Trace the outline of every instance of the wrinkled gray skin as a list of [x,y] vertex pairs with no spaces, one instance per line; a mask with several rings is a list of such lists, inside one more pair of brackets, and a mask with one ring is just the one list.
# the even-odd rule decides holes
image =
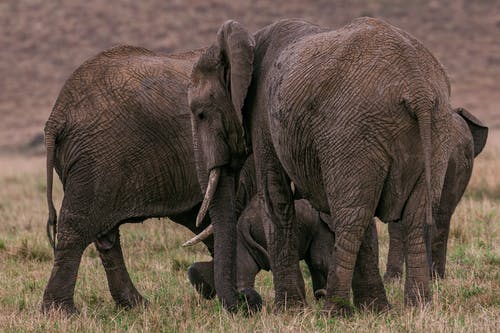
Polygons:
[[[73,297],[78,268],[83,251],[93,241],[103,262],[112,297],[119,306],[130,307],[145,301],[134,286],[126,269],[120,245],[119,225],[129,222],[139,222],[152,217],[167,217],[197,233],[210,223],[208,217],[198,229],[194,222],[203,197],[197,179],[192,143],[191,127],[186,94],[189,74],[201,51],[197,51],[171,56],[163,56],[141,48],[121,46],[103,52],[87,61],[72,74],[62,89],[45,128],[47,152],[47,187],[49,207],[48,229],[53,225],[55,231],[56,213],[52,200],[52,170],[54,166],[64,186],[64,197],[57,226],[54,267],[43,296],[43,309],[60,308],[68,313],[76,312]],[[213,236],[204,242],[213,254]]]
[[[328,270],[328,263],[334,244],[334,235],[324,220],[329,217],[318,212],[305,200],[295,200],[295,207],[299,232],[299,258],[306,261],[310,272],[315,296],[319,298],[325,296],[326,281]],[[237,232],[237,290],[254,289],[255,277],[261,270],[270,270],[270,262],[268,254],[264,229],[260,215],[259,199],[255,196],[246,207],[238,219]],[[199,262],[192,264],[188,271],[190,281],[193,285],[205,298],[209,299],[215,296],[215,291],[213,277],[213,261],[208,262]]]
[[[275,303],[279,306],[305,303],[304,283],[299,268],[298,233],[290,181],[294,183],[301,195],[320,211],[330,214],[335,224],[336,241],[327,281],[326,311],[333,315],[352,313],[349,303],[351,286],[364,286],[365,293],[354,293],[354,303],[385,309],[389,307],[379,272],[360,278],[355,269],[356,258],[366,244],[366,230],[374,215],[385,221],[401,221],[408,248],[406,259],[408,269],[405,285],[405,302],[411,305],[430,300],[428,259],[425,238],[432,223],[432,208],[438,206],[449,158],[452,132],[462,130],[454,125],[449,97],[450,87],[445,71],[436,59],[414,37],[378,19],[361,18],[338,30],[330,30],[299,20],[284,20],[263,28],[252,36],[238,22],[228,21],[219,30],[215,43],[205,51],[193,68],[188,96],[192,117],[196,161],[200,183],[205,182],[209,174],[222,173],[209,212],[214,224],[215,237],[223,240],[230,262],[235,263],[236,244],[235,215],[231,203],[234,199],[234,184],[237,171],[248,152],[253,150],[259,199],[265,208],[261,218],[270,220],[266,234],[275,290]],[[237,303],[234,273],[215,271],[216,292],[226,306]]]
[[[446,253],[451,217],[461,198],[469,182],[472,171],[474,159],[483,149],[487,139],[488,129],[481,121],[462,108],[454,109],[453,120],[455,130],[452,136],[452,152],[449,158],[446,174],[438,209],[434,211],[433,217],[435,225],[432,234],[432,262],[431,275],[440,278],[445,278]],[[401,223],[389,223],[389,233],[390,239],[386,273],[383,278],[387,280],[402,277],[404,258],[404,244]]]

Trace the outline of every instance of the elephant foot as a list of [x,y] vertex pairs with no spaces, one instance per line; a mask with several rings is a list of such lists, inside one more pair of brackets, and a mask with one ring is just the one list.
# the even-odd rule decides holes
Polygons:
[[431,277],[436,280],[443,279],[444,279],[445,276],[444,271],[436,270],[438,269],[433,269],[431,273]]
[[262,308],[262,299],[260,295],[252,288],[245,288],[239,292],[240,297],[239,302],[240,311],[241,311],[246,315],[251,315],[255,313],[260,312]]
[[213,277],[213,266],[212,262],[198,262],[191,265],[188,269],[188,279],[195,289],[200,295],[206,299],[212,299],[215,297],[216,293],[214,286]]
[[285,297],[276,297],[275,300],[275,312],[290,311],[302,311],[307,305],[305,298],[300,295],[296,294],[298,295],[288,295]]
[[406,306],[425,306],[431,302],[431,294],[429,288],[421,286],[419,287],[415,285],[409,288],[405,287],[404,301]]
[[364,297],[356,299],[356,297],[354,301],[355,306],[360,309],[367,310],[377,313],[383,313],[388,311],[391,309],[391,305],[389,303],[387,299],[384,294],[384,296],[376,297]]
[[66,317],[68,317],[81,314],[80,313],[78,309],[77,309],[72,301],[61,302],[44,300],[42,304],[41,311],[45,314],[54,313],[58,313]]
[[136,291],[131,291],[133,292],[127,292],[120,296],[115,298],[116,307],[122,309],[129,309],[133,308],[137,306],[141,306],[145,307],[149,305],[149,301]]
[[352,316],[354,312],[354,308],[347,299],[340,297],[330,296],[325,304],[322,312],[326,314],[327,316],[332,317],[348,317]]
[[326,289],[319,289],[314,291],[314,295],[317,301],[318,300],[325,298],[327,294],[326,291]]
[[383,278],[384,282],[394,282],[400,280],[402,277],[402,272],[400,271],[387,270]]

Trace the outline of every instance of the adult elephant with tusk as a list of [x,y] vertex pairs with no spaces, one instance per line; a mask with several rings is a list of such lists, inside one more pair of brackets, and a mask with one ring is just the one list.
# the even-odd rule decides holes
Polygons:
[[[122,223],[141,222],[150,217],[168,217],[197,234],[210,224],[209,218],[201,218],[195,222],[203,197],[197,177],[193,149],[190,115],[187,103],[187,87],[192,66],[201,54],[202,50],[173,55],[161,55],[145,49],[131,46],[119,46],[103,52],[85,62],[72,74],[63,87],[45,127],[45,137],[47,149],[47,195],[49,210],[47,230],[55,255],[54,266],[43,295],[42,310],[59,309],[69,313],[77,312],[73,298],[78,269],[83,251],[92,241],[97,249],[105,270],[111,295],[118,306],[132,307],[146,302],[144,297],[137,291],[127,271],[120,244],[119,227]],[[63,183],[64,196],[58,221],[52,197],[53,167]],[[203,241],[213,255],[213,236]],[[253,170],[247,173],[244,167],[241,173],[244,177],[253,177]],[[217,175],[213,175],[209,183],[217,183]],[[237,205],[244,207],[244,202]]]
[[333,314],[350,314],[350,287],[364,289],[363,301],[354,303],[378,304],[377,308],[386,308],[387,302],[380,275],[368,280],[354,268],[358,253],[370,240],[364,234],[374,215],[385,221],[401,220],[408,247],[407,256],[408,270],[405,286],[405,302],[412,304],[430,300],[428,265],[425,236],[433,222],[432,208],[437,206],[449,159],[452,123],[449,81],[440,63],[411,35],[378,19],[361,18],[335,31],[299,20],[284,20],[268,26],[251,35],[236,21],[226,21],[219,30],[214,44],[205,50],[193,68],[188,94],[198,175],[201,183],[206,182],[210,173],[220,172],[218,184],[209,207],[215,238],[215,289],[227,307],[237,303],[237,294],[234,288],[235,271],[223,269],[234,267],[236,248],[236,217],[234,211],[234,185],[241,162],[249,151],[253,151],[259,200],[264,209],[262,218],[269,220],[266,232],[277,305],[299,305],[305,302],[303,281],[299,267],[297,226],[290,181],[315,208],[330,215],[335,222],[336,242],[328,273],[326,312]]

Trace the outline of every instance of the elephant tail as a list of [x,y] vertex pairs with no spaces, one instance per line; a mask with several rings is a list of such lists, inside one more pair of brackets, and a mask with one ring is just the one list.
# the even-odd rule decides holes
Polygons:
[[57,215],[56,210],[54,206],[52,195],[53,189],[53,173],[56,147],[55,147],[57,136],[57,132],[54,128],[49,126],[49,122],[48,122],[45,129],[45,141],[47,157],[46,164],[46,176],[47,182],[46,186],[47,190],[47,199],[49,214],[46,226],[46,230],[48,239],[50,244],[55,252],[55,247],[57,228]]
[[411,105],[412,103],[405,99],[405,103],[413,113],[417,120],[424,159],[424,169],[426,193],[426,197],[425,214],[426,224],[430,226],[433,224],[432,211],[432,188],[431,179],[432,175],[431,170],[432,140],[432,113],[437,110],[437,100],[432,101],[428,100],[423,104],[421,99],[419,105]]
[[244,245],[253,258],[260,268],[266,270],[270,270],[270,260],[269,255],[266,249],[254,239],[251,234],[251,222],[244,218],[238,221],[238,241],[242,241]]

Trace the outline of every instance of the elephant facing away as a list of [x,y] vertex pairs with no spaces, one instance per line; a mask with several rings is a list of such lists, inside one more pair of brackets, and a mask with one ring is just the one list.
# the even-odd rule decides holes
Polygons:
[[[405,303],[416,304],[430,300],[429,273],[425,238],[432,223],[433,208],[438,205],[450,155],[452,119],[449,80],[442,66],[422,44],[409,34],[381,20],[362,17],[336,31],[298,20],[282,20],[251,34],[235,21],[226,21],[218,31],[215,42],[205,50],[193,68],[188,94],[197,167],[200,183],[213,178],[205,193],[212,199],[209,211],[211,219],[219,221],[214,226],[214,234],[228,244],[227,252],[236,253],[236,243],[227,240],[234,239],[235,215],[231,205],[224,205],[234,199],[234,180],[244,158],[251,150],[255,163],[258,195],[265,212],[262,217],[269,220],[268,247],[277,306],[304,304],[304,286],[299,267],[298,232],[290,182],[294,183],[299,192],[319,211],[329,214],[335,222],[335,244],[328,274],[325,310],[331,314],[350,314],[350,286],[363,286],[366,292],[361,303],[378,304],[380,309],[388,306],[381,278],[365,281],[357,276],[354,265],[374,215],[385,221],[401,220],[407,242],[408,272],[405,283]],[[232,290],[221,297],[226,307],[237,303],[235,279],[216,272],[215,281],[224,290]]]
[[[433,228],[431,244],[432,260],[431,275],[440,278],[444,278],[445,274],[447,245],[451,218],[466,188],[471,177],[474,159],[483,149],[486,143],[488,132],[488,128],[477,118],[463,108],[456,108],[453,114],[453,130],[451,136],[452,146],[444,183],[438,208],[434,210],[434,218],[435,228]],[[404,258],[404,244],[401,223],[391,222],[388,226],[390,240],[386,272],[383,278],[387,280],[402,277]]]
[[[203,197],[198,181],[193,150],[190,116],[187,104],[187,87],[192,66],[203,50],[174,55],[161,55],[145,49],[131,46],[119,46],[103,52],[85,62],[69,77],[61,91],[45,127],[47,154],[47,195],[49,210],[47,232],[55,253],[54,266],[43,296],[42,310],[59,309],[69,313],[77,312],[73,298],[78,269],[83,251],[91,242],[95,244],[105,269],[111,295],[118,306],[131,307],[146,301],[133,285],[126,268],[120,244],[119,227],[122,223],[139,222],[152,217],[167,217],[197,233],[211,223],[208,217],[196,226],[195,222]],[[64,196],[58,222],[52,198],[53,167],[63,183]],[[214,238],[210,237],[203,241],[213,256]],[[253,170],[242,174],[253,175]],[[244,207],[245,203],[238,203],[239,207]]]

